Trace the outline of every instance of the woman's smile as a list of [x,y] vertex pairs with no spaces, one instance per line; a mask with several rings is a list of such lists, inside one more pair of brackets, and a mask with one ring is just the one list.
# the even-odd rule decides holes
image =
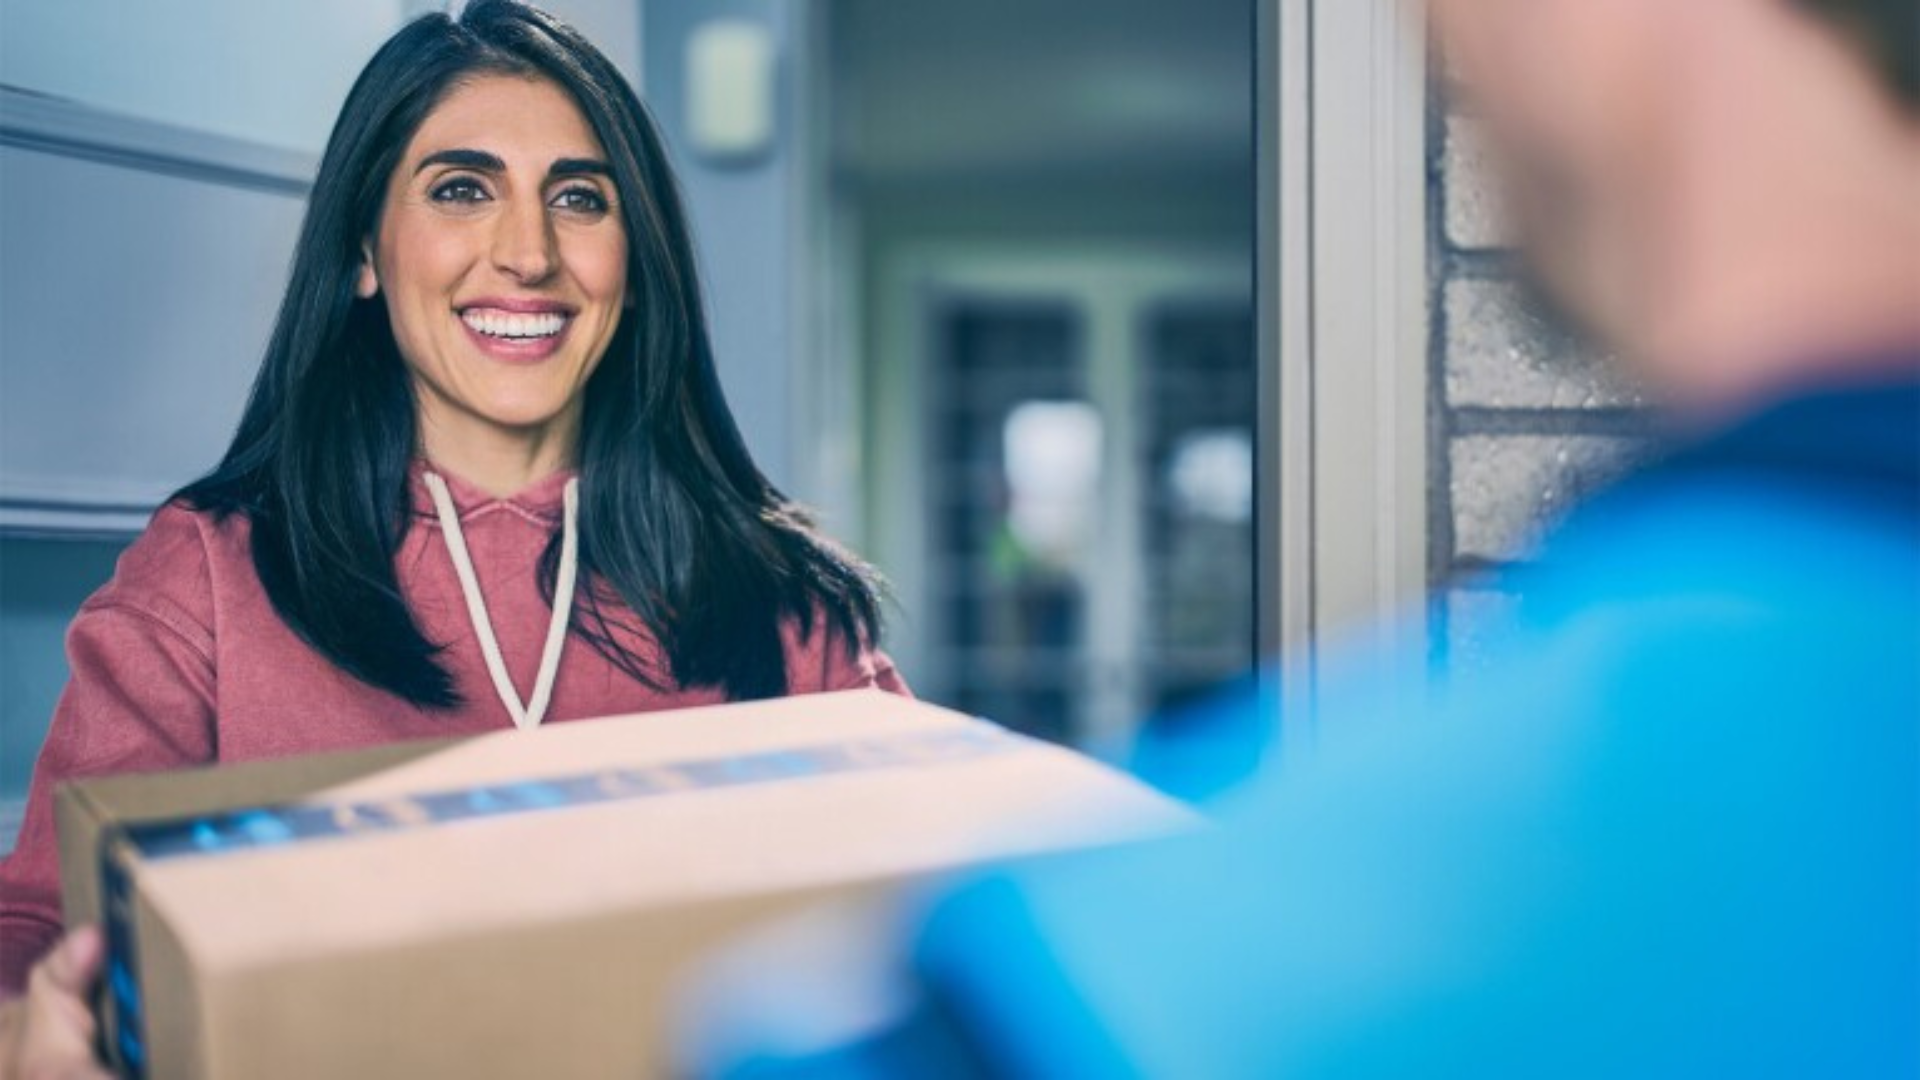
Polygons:
[[563,305],[539,300],[489,299],[460,308],[457,314],[475,345],[489,357],[510,363],[535,362],[547,359],[559,351],[572,321],[573,312]]

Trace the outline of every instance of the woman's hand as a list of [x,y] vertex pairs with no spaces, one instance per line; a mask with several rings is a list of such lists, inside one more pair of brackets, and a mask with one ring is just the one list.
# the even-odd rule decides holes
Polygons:
[[105,950],[103,937],[97,927],[88,926],[71,931],[31,972],[26,995],[0,1005],[0,1080],[110,1080],[110,1074],[97,1062],[92,1052],[98,1026],[86,996],[99,971]]

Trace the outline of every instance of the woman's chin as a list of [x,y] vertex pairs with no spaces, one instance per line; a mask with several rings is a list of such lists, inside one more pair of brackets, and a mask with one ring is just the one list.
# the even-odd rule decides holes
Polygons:
[[568,415],[567,402],[548,400],[538,401],[511,400],[469,404],[465,407],[449,411],[436,418],[430,409],[419,418],[423,426],[434,431],[440,440],[464,441],[471,438],[495,446],[502,439],[532,442],[541,441],[549,435],[558,433]]
[[505,434],[531,439],[543,437],[559,425],[563,411],[559,409],[524,409],[520,410],[505,410],[481,417],[488,425]]

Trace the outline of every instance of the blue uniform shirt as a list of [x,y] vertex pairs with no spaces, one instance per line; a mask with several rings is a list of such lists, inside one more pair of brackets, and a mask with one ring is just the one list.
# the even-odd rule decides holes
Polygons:
[[[1440,680],[1411,700],[1389,657],[1318,699],[1315,748],[1245,780],[1217,802],[1221,827],[1200,837],[1046,860],[968,882],[936,905],[913,951],[919,1006],[891,1030],[833,1052],[734,1061],[737,1075],[999,1075],[1221,1077],[1550,1076],[1920,1076],[1920,384],[1801,397],[1654,465],[1578,511],[1516,585],[1527,599],[1478,674]],[[1205,774],[1205,755],[1243,762],[1253,707],[1222,709],[1169,756],[1187,776]]]

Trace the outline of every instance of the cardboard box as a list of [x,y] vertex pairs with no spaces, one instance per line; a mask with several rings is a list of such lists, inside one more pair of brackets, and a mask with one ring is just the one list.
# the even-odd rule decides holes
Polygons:
[[875,895],[912,879],[985,860],[1181,830],[1196,821],[1183,807],[1080,756],[932,706],[867,691],[628,717],[267,763],[80,782],[61,789],[57,804],[68,920],[106,922],[111,950],[103,1011],[109,1048],[129,1075],[157,1077],[637,1077],[666,1070],[663,1012],[674,981],[704,952],[751,926],[820,900]]

